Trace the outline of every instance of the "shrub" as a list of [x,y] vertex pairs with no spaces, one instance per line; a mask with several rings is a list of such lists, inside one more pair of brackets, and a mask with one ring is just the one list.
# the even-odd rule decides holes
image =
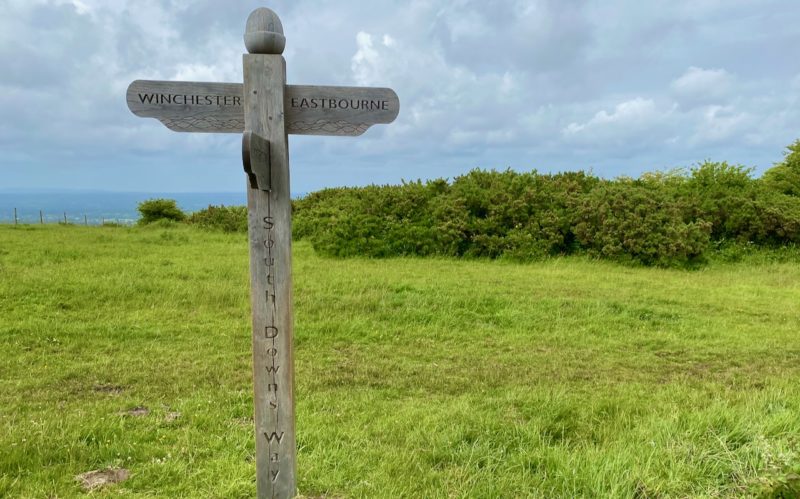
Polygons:
[[793,189],[800,185],[785,173],[800,171],[800,140],[790,147],[784,162],[760,179],[752,178],[752,169],[724,162],[705,161],[688,170],[680,169],[644,174],[637,180],[623,178],[607,181],[582,172],[547,175],[530,172],[473,170],[450,181],[405,182],[401,185],[326,189],[295,202],[294,237],[308,239],[317,251],[338,256],[449,255],[526,260],[584,252],[601,257],[659,266],[690,266],[705,260],[709,251],[741,252],[740,248],[775,248],[800,244],[800,198]]
[[753,204],[757,191],[757,183],[751,176],[753,170],[739,165],[730,165],[726,162],[716,162],[706,161],[691,169],[690,177],[679,188],[678,195],[682,197],[691,217],[708,221],[712,224],[711,233],[713,239],[737,239],[745,241],[749,239],[750,228],[757,223]]
[[767,188],[780,193],[793,196],[800,196],[800,140],[798,140],[787,147],[784,161],[767,170],[762,177],[762,181]]
[[176,201],[171,199],[149,199],[138,204],[138,210],[141,216],[138,222],[141,225],[152,223],[161,220],[182,221],[186,219],[186,215],[177,205]]
[[663,191],[649,187],[637,181],[618,181],[606,183],[591,192],[578,208],[575,232],[578,242],[592,255],[620,260],[629,260],[647,265],[671,266],[692,264],[702,260],[703,255],[708,247],[712,224],[703,220],[687,220],[684,214],[686,210],[680,203]]
[[209,205],[206,209],[200,210],[191,214],[188,220],[189,223],[206,229],[219,230],[226,232],[247,232],[248,228],[247,208],[244,206],[215,206]]

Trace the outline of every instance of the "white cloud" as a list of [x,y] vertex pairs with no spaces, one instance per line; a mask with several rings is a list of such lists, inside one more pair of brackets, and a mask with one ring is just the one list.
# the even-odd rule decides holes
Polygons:
[[702,114],[702,118],[697,125],[697,129],[691,140],[696,144],[715,143],[729,139],[735,136],[740,132],[745,131],[749,117],[747,113],[737,111],[733,106],[723,106],[713,105],[705,108]]
[[195,64],[178,64],[173,78],[170,78],[176,81],[217,81],[222,80],[222,72],[216,66],[197,63]]
[[355,81],[360,85],[368,85],[372,83],[378,72],[379,56],[377,51],[373,46],[372,36],[368,33],[361,31],[356,35],[357,51],[351,61],[351,67]]
[[636,98],[617,104],[611,113],[604,110],[598,111],[591,119],[584,123],[572,122],[561,131],[567,137],[586,137],[598,139],[614,136],[621,137],[634,133],[641,133],[656,124],[657,120],[661,119],[672,110],[664,112],[659,111],[654,100],[637,97]]
[[690,103],[700,103],[717,102],[723,100],[729,95],[734,83],[734,78],[725,69],[704,69],[692,66],[680,77],[672,81],[671,88],[674,93],[678,98]]

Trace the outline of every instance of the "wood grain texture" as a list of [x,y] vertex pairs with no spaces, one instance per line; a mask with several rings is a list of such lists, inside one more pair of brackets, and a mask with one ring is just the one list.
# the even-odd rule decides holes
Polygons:
[[280,499],[294,497],[296,490],[296,452],[293,373],[293,338],[291,258],[291,211],[288,146],[284,117],[285,62],[282,56],[246,54],[244,58],[244,101],[246,129],[269,140],[270,180],[271,189],[267,191],[248,187],[248,218],[250,257],[255,418],[257,494],[259,498]]
[[168,81],[136,80],[129,85],[126,96],[128,107],[136,116],[156,118],[171,130],[182,132],[234,133],[241,133],[244,129],[244,115],[242,85],[233,83],[178,82]]
[[256,54],[282,54],[285,48],[286,40],[283,34],[282,24],[276,13],[270,9],[262,7],[253,11],[249,16],[247,20],[244,36],[245,45],[249,53]]
[[270,162],[270,150],[269,141],[252,131],[246,130],[243,135],[242,146],[242,155],[244,168],[249,180],[251,189],[258,189],[266,191],[271,190]]
[[287,89],[285,103],[287,128],[291,134],[344,136],[357,136],[363,134],[371,125],[392,123],[399,113],[399,99],[396,93],[388,88],[355,87],[290,85]]
[[[156,118],[172,130],[182,132],[239,133],[245,130],[243,88],[241,84],[227,83],[173,82],[169,81],[136,80],[129,86],[126,97],[129,109],[137,116]],[[363,134],[371,125],[391,123],[399,114],[399,98],[393,90],[385,88],[327,86],[287,85],[284,93],[285,127],[288,134],[344,136],[357,136]]]

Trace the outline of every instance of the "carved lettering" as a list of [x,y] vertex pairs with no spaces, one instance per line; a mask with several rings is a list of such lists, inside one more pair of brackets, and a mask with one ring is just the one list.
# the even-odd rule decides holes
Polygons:
[[274,218],[270,216],[263,218],[264,226],[265,229],[270,230],[274,227]]
[[137,94],[141,104],[169,104],[179,106],[186,106],[190,105],[199,106],[221,106],[228,107],[233,106],[242,107],[242,97],[235,95],[210,95],[188,94],[139,93]]
[[276,409],[278,408],[278,404],[277,401],[273,400],[270,400],[269,404],[272,409]]
[[266,326],[265,329],[265,336],[267,339],[271,339],[277,337],[279,332],[278,333],[278,328],[274,326]]
[[389,101],[385,100],[357,99],[344,99],[313,97],[309,98],[303,97],[292,97],[289,101],[289,107],[297,109],[332,109],[330,110],[340,109],[345,110],[350,109],[354,110],[375,111],[380,110],[387,111],[389,108]]
[[274,384],[267,384],[268,392],[276,392],[277,394],[278,386],[279,385],[272,383]]
[[272,432],[271,434],[265,433],[264,434],[270,444],[276,441],[280,444],[284,435],[284,432],[281,432],[279,436],[276,432]]
[[279,351],[275,348],[271,348],[267,350],[267,354],[273,357],[277,356],[278,352]]
[[267,372],[271,373],[276,374],[280,368],[280,366],[267,366],[266,368]]
[[275,453],[271,455],[270,460],[272,462],[278,462],[279,460],[279,454]]
[[273,470],[272,472],[271,470],[272,477],[272,481],[275,482],[280,471],[278,470]]

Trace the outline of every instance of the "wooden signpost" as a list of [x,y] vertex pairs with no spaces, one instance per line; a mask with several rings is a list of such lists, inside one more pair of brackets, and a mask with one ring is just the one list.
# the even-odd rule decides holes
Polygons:
[[136,116],[156,118],[171,130],[184,132],[243,133],[243,162],[248,181],[248,224],[250,255],[257,492],[259,498],[289,498],[296,494],[296,450],[293,387],[293,343],[291,253],[291,209],[287,134],[355,136],[363,134],[371,125],[391,123],[399,113],[399,100],[395,92],[387,88],[374,88],[286,85],[285,59],[281,55],[285,46],[282,23],[271,9],[259,8],[248,16],[244,38],[248,54],[243,55],[244,83],[210,83],[136,80],[127,90],[127,105]]

